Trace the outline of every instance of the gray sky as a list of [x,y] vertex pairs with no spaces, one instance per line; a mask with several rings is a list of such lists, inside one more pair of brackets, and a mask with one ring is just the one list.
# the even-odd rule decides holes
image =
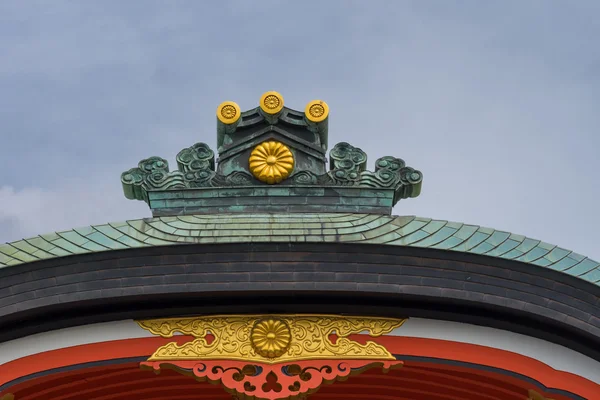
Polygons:
[[600,1],[504,0],[424,1],[380,0],[358,1],[262,1],[3,0],[0,9],[0,242],[81,226],[150,216],[145,203],[126,200],[121,192],[120,174],[143,158],[156,154],[174,163],[176,152],[201,140],[216,148],[215,108],[224,100],[234,100],[245,110],[256,106],[262,93],[271,89],[282,93],[288,107],[302,110],[308,101],[320,98],[330,104],[330,146],[344,140],[368,152],[370,170],[376,157],[396,155],[425,174],[421,197],[402,201],[394,208],[397,215],[412,215],[477,224],[533,237],[600,259],[600,213],[597,208],[600,134]]

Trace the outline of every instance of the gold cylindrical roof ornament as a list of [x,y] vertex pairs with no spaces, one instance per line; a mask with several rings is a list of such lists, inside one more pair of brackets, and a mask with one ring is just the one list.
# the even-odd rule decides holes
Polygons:
[[225,101],[218,106],[216,115],[219,121],[224,124],[229,125],[235,124],[239,120],[241,116],[241,111],[239,106],[237,103],[230,101]]
[[283,96],[279,93],[274,91],[270,91],[265,93],[261,96],[260,103],[260,109],[265,113],[270,115],[274,115],[280,113],[284,106],[284,101]]
[[319,123],[324,121],[328,118],[329,112],[329,108],[326,102],[319,100],[313,100],[306,105],[305,110],[305,116],[308,121],[315,123]]
[[327,149],[328,143],[327,137],[328,125],[329,107],[327,103],[321,100],[313,100],[306,105],[305,110],[305,120],[309,128],[313,131],[319,134],[321,142],[321,147],[325,150]]
[[241,109],[237,103],[230,101],[225,101],[218,106],[216,111],[217,121],[217,145],[219,149],[223,144],[224,135],[233,133],[241,120]]

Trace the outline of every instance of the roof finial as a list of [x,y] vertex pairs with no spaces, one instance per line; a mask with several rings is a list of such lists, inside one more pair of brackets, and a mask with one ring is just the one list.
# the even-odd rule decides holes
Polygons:
[[236,103],[231,101],[225,101],[218,106],[217,111],[217,116],[218,120],[224,124],[230,125],[235,123],[240,120],[241,114],[240,106]]
[[261,110],[266,113],[272,115],[278,114],[283,110],[284,106],[284,101],[283,96],[279,93],[275,91],[269,91],[264,93],[261,97],[259,105]]
[[[226,101],[217,107],[217,146],[218,158],[215,164],[215,153],[205,143],[198,143],[177,154],[177,170],[170,172],[167,161],[159,157],[152,157],[141,161],[138,166],[122,174],[121,180],[126,197],[147,201],[155,215],[189,214],[194,213],[268,211],[303,211],[312,210],[339,212],[364,212],[389,214],[394,204],[401,199],[418,196],[421,189],[422,173],[406,166],[403,160],[389,156],[376,160],[374,173],[367,170],[367,155],[360,149],[342,141],[331,149],[329,171],[326,160],[329,107],[323,100],[311,100],[302,112],[285,107],[283,96],[274,90],[261,95],[259,106],[243,113],[236,102]],[[289,188],[285,190],[275,188],[270,185]],[[280,199],[283,193],[287,199]]]
[[315,123],[321,122],[328,118],[329,112],[329,106],[324,101],[320,100],[313,100],[306,105],[305,111],[305,115],[308,120]]

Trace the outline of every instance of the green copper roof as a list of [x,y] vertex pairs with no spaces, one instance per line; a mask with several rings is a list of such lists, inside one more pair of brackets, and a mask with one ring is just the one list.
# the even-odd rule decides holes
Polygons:
[[[197,143],[180,151],[176,157],[176,170],[170,170],[167,159],[155,156],[141,160],[137,166],[122,173],[121,181],[125,198],[147,201],[154,217],[225,213],[252,213],[327,212],[337,213],[356,212],[391,215],[392,207],[400,200],[417,197],[421,191],[423,173],[406,165],[404,160],[389,155],[375,160],[373,172],[368,170],[367,153],[345,142],[337,143],[329,153],[329,170],[327,170],[328,128],[329,107],[325,102],[318,100],[311,101],[303,112],[284,107],[283,97],[278,92],[267,92],[261,97],[260,106],[243,113],[236,103],[228,101],[217,107],[217,154],[205,143]],[[383,196],[385,200],[373,200]]]
[[385,244],[393,246],[407,246],[432,248],[478,254],[519,261],[564,272],[600,285],[600,263],[565,249],[519,235],[477,226],[410,216],[396,217],[387,215],[330,213],[312,214],[290,214],[233,214],[162,217],[93,226],[45,235],[0,245],[0,268],[39,260],[71,255],[141,247],[197,243],[294,242],[339,242]]

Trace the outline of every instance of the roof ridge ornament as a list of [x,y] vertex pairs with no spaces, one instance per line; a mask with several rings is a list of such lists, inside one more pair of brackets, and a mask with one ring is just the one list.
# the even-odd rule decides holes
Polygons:
[[[177,170],[170,172],[167,160],[159,157],[151,157],[141,161],[137,166],[120,175],[126,198],[147,201],[155,216],[168,215],[223,212],[274,211],[306,211],[319,207],[317,211],[391,213],[391,208],[401,199],[419,196],[423,173],[406,165],[402,159],[386,156],[376,160],[374,172],[366,170],[367,156],[361,149],[344,142],[336,144],[330,152],[329,172],[326,167],[327,158],[329,105],[321,100],[309,101],[303,113],[285,107],[283,96],[272,90],[261,95],[259,106],[243,113],[236,102],[226,101],[217,106],[217,144],[218,158],[215,163],[215,154],[206,143],[197,143],[177,154]],[[210,197],[250,198],[236,202],[221,202],[222,207],[208,207]],[[287,197],[287,200],[271,201],[272,196]]]

